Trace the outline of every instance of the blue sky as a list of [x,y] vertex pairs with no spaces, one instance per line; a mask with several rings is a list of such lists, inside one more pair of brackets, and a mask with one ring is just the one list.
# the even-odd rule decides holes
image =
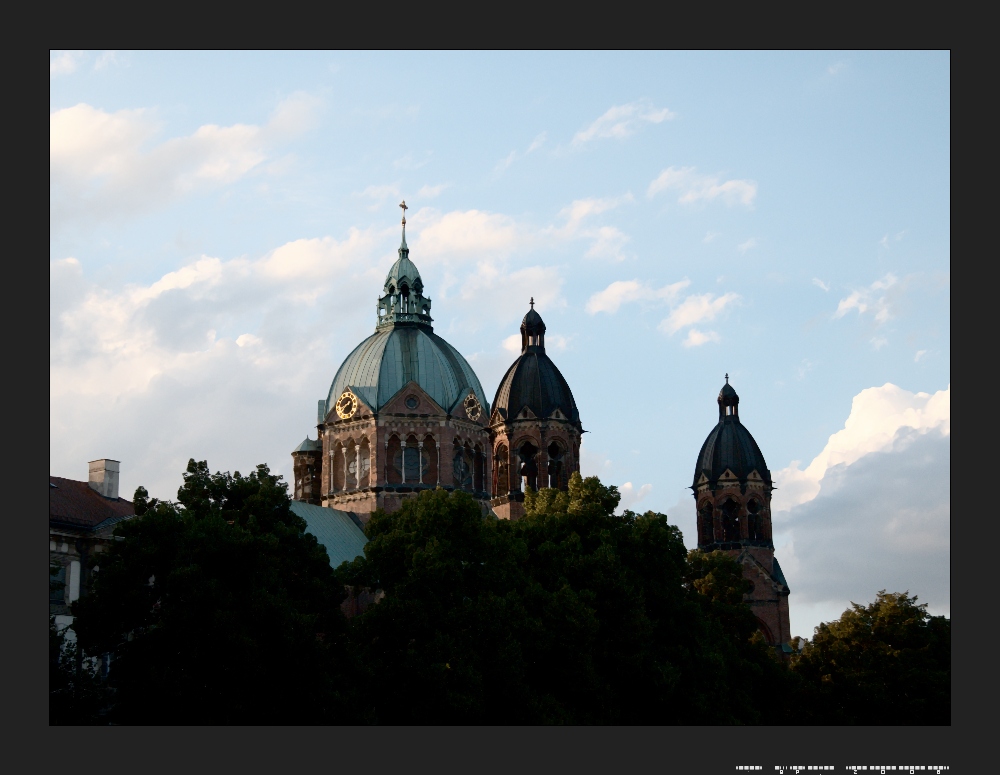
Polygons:
[[[549,352],[574,390],[586,430],[584,470],[621,487],[632,508],[665,511],[694,539],[689,487],[698,448],[718,418],[715,397],[727,371],[741,398],[741,417],[760,445],[776,478],[775,540],[793,591],[793,630],[799,634],[883,587],[903,586],[947,612],[950,418],[950,58],[947,53],[633,54],[292,54],[53,52],[50,57],[51,474],[83,479],[87,459],[120,458],[124,493],[142,483],[158,496],[173,496],[188,457],[207,458],[213,468],[246,470],[259,461],[290,475],[290,450],[306,435],[340,361],[375,326],[374,302],[399,240],[399,200],[407,199],[410,252],[434,302],[435,329],[470,359],[490,397],[514,355],[509,346],[532,295],[547,324]],[[931,497],[906,506],[885,491],[866,499],[872,536],[862,548],[846,545],[858,532],[836,533],[867,571],[830,563],[818,537],[844,521],[844,492],[871,491],[871,469],[926,488],[929,454],[946,473]]]

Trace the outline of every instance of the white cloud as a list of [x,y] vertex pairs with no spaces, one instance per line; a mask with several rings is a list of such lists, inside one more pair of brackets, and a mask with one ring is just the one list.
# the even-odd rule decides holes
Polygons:
[[847,65],[844,61],[840,61],[835,63],[828,66],[827,69],[828,75],[835,76],[841,72],[846,69]]
[[401,196],[398,182],[390,184],[370,185],[361,191],[352,193],[352,197],[371,200],[374,203],[367,208],[372,211],[379,209],[384,205],[387,200],[393,201]]
[[513,150],[504,158],[497,162],[494,169],[494,174],[500,174],[510,167],[516,159],[517,155],[517,151]]
[[712,242],[718,237],[720,233],[716,232],[708,231],[705,236],[702,240],[703,243],[707,244]]
[[893,441],[900,430],[908,428],[920,433],[937,432],[946,436],[950,435],[950,387],[933,394],[908,392],[890,382],[880,387],[868,388],[854,397],[850,414],[843,429],[832,435],[823,449],[804,470],[799,461],[794,461],[787,467],[773,474],[777,488],[771,505],[774,512],[787,511],[816,497],[820,493],[822,480],[829,469],[838,465],[851,465],[869,453],[893,449]]
[[570,240],[579,238],[592,240],[592,244],[585,254],[586,258],[604,258],[620,261],[625,258],[622,249],[629,240],[629,236],[616,227],[607,225],[597,227],[588,225],[588,221],[599,215],[635,201],[630,192],[621,196],[608,198],[590,198],[575,200],[559,212],[559,216],[566,219],[563,227],[554,227],[547,230],[549,234],[560,240]]
[[827,283],[819,279],[814,277],[812,281],[813,285],[814,285],[822,289],[823,291],[828,292],[830,289],[830,285]]
[[632,135],[644,124],[657,124],[675,117],[674,113],[665,108],[657,109],[646,99],[610,108],[601,116],[574,136],[570,144],[571,149],[577,150],[597,139],[610,138],[623,139]]
[[424,198],[428,199],[437,197],[452,184],[446,183],[432,186],[426,184],[420,188],[417,194],[418,199]]
[[54,50],[50,52],[50,78],[59,76],[72,74],[78,69],[85,56],[85,52],[77,50]]
[[[738,294],[730,292],[720,296],[716,296],[710,293],[688,296],[682,302],[672,309],[671,314],[661,322],[659,328],[671,335],[683,328],[715,319],[727,307],[740,298]],[[692,344],[700,344],[698,337],[712,335],[696,333]],[[717,341],[717,339],[705,339],[701,341]]]
[[116,66],[121,64],[121,60],[119,56],[121,52],[114,50],[104,50],[96,59],[94,65],[94,70],[102,70],[111,66]]
[[454,211],[443,214],[431,208],[421,208],[409,219],[416,235],[411,244],[414,256],[420,255],[421,260],[433,261],[444,258],[477,262],[487,257],[496,257],[504,255],[529,239],[529,233],[508,216],[478,210]]
[[842,317],[852,310],[856,310],[861,317],[869,312],[873,312],[875,323],[882,324],[891,318],[890,297],[886,292],[897,284],[897,279],[893,274],[889,273],[866,288],[856,290],[840,301],[833,317],[837,319]]
[[152,112],[144,109],[123,110],[111,114],[83,103],[50,113],[50,220],[56,228],[72,219],[84,216],[92,220],[142,213],[186,194],[234,183],[262,166],[272,149],[315,124],[316,99],[306,94],[294,94],[279,104],[265,126],[238,124],[226,127],[206,124],[187,137],[174,138],[148,148],[159,127]]
[[926,350],[918,350],[915,354],[914,358],[914,362],[918,362],[929,352]]
[[547,133],[543,131],[533,139],[525,154],[529,154],[542,147],[547,138]]
[[739,245],[738,246],[739,252],[744,253],[753,248],[757,246],[757,239],[752,237],[747,240]]
[[682,204],[693,204],[700,201],[707,202],[719,200],[729,205],[740,204],[752,208],[757,192],[757,183],[751,180],[741,179],[732,179],[723,181],[720,177],[698,173],[694,167],[677,167],[671,166],[661,172],[659,176],[650,183],[647,190],[647,195],[650,199],[663,191],[672,189],[680,191],[678,202]]
[[709,342],[716,342],[720,341],[720,337],[718,333],[714,331],[703,332],[692,327],[688,332],[687,336],[682,342],[682,346],[690,348],[702,345]]
[[585,308],[589,314],[604,312],[612,314],[616,313],[622,304],[638,302],[669,303],[675,299],[683,289],[690,285],[690,281],[686,280],[656,288],[647,283],[641,283],[637,280],[612,282],[607,288],[592,295],[588,301]]
[[621,495],[621,499],[616,513],[620,514],[627,510],[635,510],[639,503],[647,497],[653,488],[649,483],[641,485],[639,488],[635,488],[632,482],[626,482],[618,488]]
[[888,344],[889,342],[887,338],[883,336],[876,336],[871,339],[870,342],[874,350],[878,351]]
[[519,332],[518,334],[512,334],[504,339],[501,344],[503,349],[515,356],[521,354],[522,338]]
[[792,591],[790,606],[793,634],[810,637],[816,624],[839,616],[851,601],[862,603],[872,600],[879,589],[915,593],[938,614],[949,612],[950,520],[950,387],[932,394],[909,392],[890,383],[862,391],[855,397],[845,427],[830,437],[823,449],[804,470],[798,460],[772,474],[776,486],[772,502],[776,552]]

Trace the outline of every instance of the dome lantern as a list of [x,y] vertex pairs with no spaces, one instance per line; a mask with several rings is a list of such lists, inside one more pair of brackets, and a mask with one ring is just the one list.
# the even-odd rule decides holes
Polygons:
[[430,315],[431,299],[423,295],[424,287],[419,271],[409,257],[409,251],[405,236],[405,212],[408,208],[404,200],[399,206],[403,209],[401,245],[398,250],[398,257],[387,275],[383,289],[383,296],[379,298],[377,306],[377,330],[401,324],[406,325],[421,325],[431,329],[432,319]]

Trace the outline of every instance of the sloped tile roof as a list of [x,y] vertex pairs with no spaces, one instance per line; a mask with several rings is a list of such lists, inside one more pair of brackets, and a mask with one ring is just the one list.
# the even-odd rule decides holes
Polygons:
[[50,524],[74,527],[90,531],[105,522],[135,515],[133,502],[121,498],[113,499],[104,497],[90,487],[88,483],[50,476]]

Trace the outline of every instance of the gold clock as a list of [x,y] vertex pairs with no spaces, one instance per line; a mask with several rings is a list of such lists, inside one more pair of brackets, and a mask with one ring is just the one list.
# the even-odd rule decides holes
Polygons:
[[478,420],[482,413],[482,409],[481,405],[474,394],[470,393],[465,400],[464,406],[467,416],[473,421]]
[[338,416],[342,419],[347,419],[353,416],[357,410],[358,406],[358,398],[349,390],[345,390],[336,403],[335,408]]

